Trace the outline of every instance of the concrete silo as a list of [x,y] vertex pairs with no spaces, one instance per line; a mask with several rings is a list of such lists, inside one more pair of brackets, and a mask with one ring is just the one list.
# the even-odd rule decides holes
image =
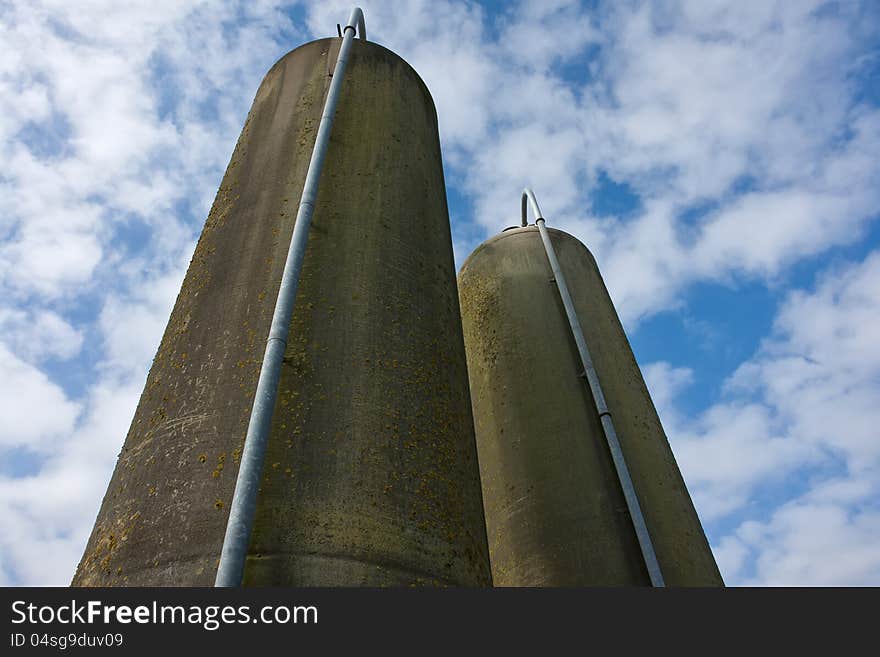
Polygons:
[[[406,62],[380,45],[357,39],[352,44],[319,187],[275,403],[244,579],[246,585],[489,585],[490,573],[435,107],[426,86]],[[269,326],[322,109],[342,39],[332,38],[306,43],[277,61],[261,84],[199,240],[73,585],[209,585],[213,583]]]
[[[523,227],[510,229],[484,242],[465,262],[459,274],[459,289],[494,585],[500,586],[671,585],[722,585],[721,577],[638,367],[594,259],[585,246],[569,234],[537,225],[525,226],[525,195]],[[570,292],[570,301],[591,358],[582,359],[539,228],[544,231]],[[593,367],[608,407],[599,412],[584,373]],[[613,418],[618,464],[602,426]],[[624,496],[625,484],[634,498]],[[657,572],[649,577],[651,561]]]

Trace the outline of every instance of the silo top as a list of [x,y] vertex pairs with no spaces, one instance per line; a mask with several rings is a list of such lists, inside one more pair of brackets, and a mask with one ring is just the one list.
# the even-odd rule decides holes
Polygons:
[[[352,43],[352,56],[356,57],[368,53],[374,57],[397,61],[405,66],[424,93],[433,112],[435,127],[437,124],[437,112],[433,99],[427,86],[419,74],[408,62],[388,48],[376,43],[355,38]],[[328,76],[332,76],[333,67],[342,41],[340,37],[327,37],[302,44],[287,53],[277,60],[269,70],[264,79],[264,83],[285,66],[287,61],[303,51],[317,48],[321,49],[329,48],[332,56],[328,59]]]
[[[504,239],[529,233],[535,233],[535,238],[540,239],[539,228],[535,225],[517,226],[508,228],[481,243],[468,257],[463,264],[459,273],[465,271],[472,260],[478,256],[486,248]],[[564,231],[547,226],[547,231],[553,236],[573,242],[580,246],[586,253],[593,266],[597,268],[597,264],[595,258],[588,248],[579,240],[572,235]]]

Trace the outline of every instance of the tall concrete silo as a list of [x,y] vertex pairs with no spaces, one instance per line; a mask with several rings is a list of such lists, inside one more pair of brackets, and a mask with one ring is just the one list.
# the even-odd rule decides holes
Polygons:
[[[414,70],[396,54],[374,43],[354,40],[323,169],[284,358],[243,582],[256,585],[488,585],[491,581],[435,107],[428,90]],[[306,43],[276,62],[261,84],[193,256],[88,544],[73,585],[211,585],[214,580],[267,334],[322,109],[342,39],[332,38]]]
[[[480,245],[466,261],[459,274],[460,297],[493,577],[496,586],[553,586],[648,585],[654,583],[632,514],[643,517],[649,549],[666,585],[722,585],[722,580],[642,377],[594,259],[586,247],[568,233],[543,228],[557,255],[608,409],[601,417],[586,380],[584,366],[538,226],[526,226],[507,230]],[[637,499],[632,510],[602,426],[613,417],[619,450]]]

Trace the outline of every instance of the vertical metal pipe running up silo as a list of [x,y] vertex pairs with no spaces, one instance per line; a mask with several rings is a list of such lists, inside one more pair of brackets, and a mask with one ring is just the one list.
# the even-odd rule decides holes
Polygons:
[[343,41],[338,55],[308,168],[268,337],[247,432],[215,583],[219,587],[239,586],[242,580],[246,556],[253,525],[258,493],[272,417],[277,396],[281,364],[285,353],[299,280],[308,240],[308,234],[324,162],[350,50],[356,27],[362,40],[367,40],[363,12],[359,7],[355,7],[343,32]]
[[527,226],[527,200],[531,205],[553,275],[582,364],[585,378],[601,422],[603,433],[607,443],[652,585],[658,588],[665,585],[655,551],[632,480],[603,391],[572,300],[564,274],[545,226],[545,221],[532,190],[527,188],[522,192],[522,225]]

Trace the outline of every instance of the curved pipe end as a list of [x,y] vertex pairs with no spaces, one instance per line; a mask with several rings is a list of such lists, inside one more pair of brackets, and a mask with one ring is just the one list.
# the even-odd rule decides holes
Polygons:
[[350,17],[348,23],[344,29],[343,33],[350,28],[356,31],[361,40],[367,40],[363,10],[359,7],[354,7]]
[[535,216],[535,221],[544,220],[544,218],[539,207],[535,196],[533,192],[530,188],[525,188],[522,193],[521,212],[521,225],[524,227],[528,225],[528,205],[531,205],[533,213]]

